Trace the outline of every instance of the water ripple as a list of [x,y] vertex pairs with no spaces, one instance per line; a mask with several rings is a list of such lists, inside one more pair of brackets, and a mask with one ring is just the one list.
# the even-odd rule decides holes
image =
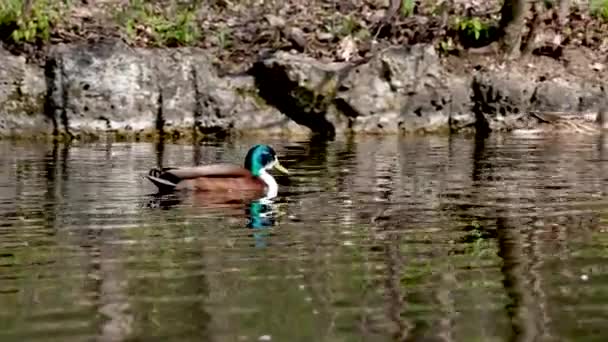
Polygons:
[[332,141],[270,141],[291,173],[289,177],[278,177],[280,196],[268,207],[254,207],[250,203],[204,206],[188,195],[163,198],[152,196],[154,189],[142,176],[150,167],[198,164],[220,160],[240,163],[252,141],[245,139],[190,146],[145,144],[27,145],[0,143],[0,337],[1,341],[42,340],[74,341],[91,340],[256,340],[265,335],[274,340],[510,340],[522,337],[542,341],[605,338],[606,312],[608,229],[607,175],[608,142],[593,136],[566,140],[499,137],[482,140],[449,137],[389,138],[363,137]]

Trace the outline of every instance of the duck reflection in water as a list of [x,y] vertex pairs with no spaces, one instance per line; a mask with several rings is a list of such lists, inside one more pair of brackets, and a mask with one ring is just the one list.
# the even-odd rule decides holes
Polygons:
[[239,217],[245,215],[247,222],[245,227],[253,230],[253,237],[255,241],[255,247],[262,248],[268,247],[266,240],[270,233],[269,228],[275,225],[278,210],[277,205],[272,199],[264,198],[251,201],[248,203],[241,201],[236,201],[217,203],[211,206],[208,201],[198,202],[197,198],[201,199],[201,194],[191,193],[177,192],[167,194],[159,193],[150,195],[149,199],[145,206],[149,208],[157,208],[165,210],[169,210],[178,207],[189,207],[203,209],[210,209],[221,212],[222,216]]
[[254,230],[253,237],[255,241],[255,246],[258,248],[263,248],[267,247],[266,238],[271,234],[268,228],[274,226],[276,214],[277,212],[271,200],[262,199],[260,200],[251,202],[246,211],[248,218],[248,222],[247,227]]

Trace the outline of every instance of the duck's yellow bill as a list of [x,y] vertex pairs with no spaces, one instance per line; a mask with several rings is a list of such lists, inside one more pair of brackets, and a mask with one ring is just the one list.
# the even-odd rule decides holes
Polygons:
[[274,168],[281,172],[285,174],[289,174],[288,170],[282,166],[278,160],[277,158],[276,161],[274,165]]

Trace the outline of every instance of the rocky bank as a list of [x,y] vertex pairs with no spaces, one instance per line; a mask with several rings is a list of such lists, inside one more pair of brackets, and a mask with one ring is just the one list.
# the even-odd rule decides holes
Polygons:
[[242,134],[317,134],[330,137],[338,134],[357,133],[392,134],[478,131],[508,131],[543,127],[579,130],[577,122],[593,122],[602,107],[608,90],[602,77],[590,78],[574,75],[560,65],[549,62],[549,58],[508,66],[469,58],[466,63],[451,63],[449,59],[440,58],[433,45],[420,44],[392,47],[381,51],[365,61],[325,63],[299,53],[283,51],[262,54],[248,71],[233,75],[220,75],[207,52],[198,48],[155,49],[130,47],[117,40],[93,43],[59,44],[51,47],[43,65],[28,63],[25,58],[0,49],[0,136],[30,137],[39,136],[97,136],[109,133],[147,138],[165,132],[173,135]]

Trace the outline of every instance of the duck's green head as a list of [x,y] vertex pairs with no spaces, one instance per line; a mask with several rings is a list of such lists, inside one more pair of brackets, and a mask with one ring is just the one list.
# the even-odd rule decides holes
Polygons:
[[259,176],[263,171],[274,167],[274,168],[283,173],[288,174],[288,171],[280,164],[275,152],[270,146],[261,144],[252,147],[248,152],[245,158],[245,168],[249,170],[254,176]]

